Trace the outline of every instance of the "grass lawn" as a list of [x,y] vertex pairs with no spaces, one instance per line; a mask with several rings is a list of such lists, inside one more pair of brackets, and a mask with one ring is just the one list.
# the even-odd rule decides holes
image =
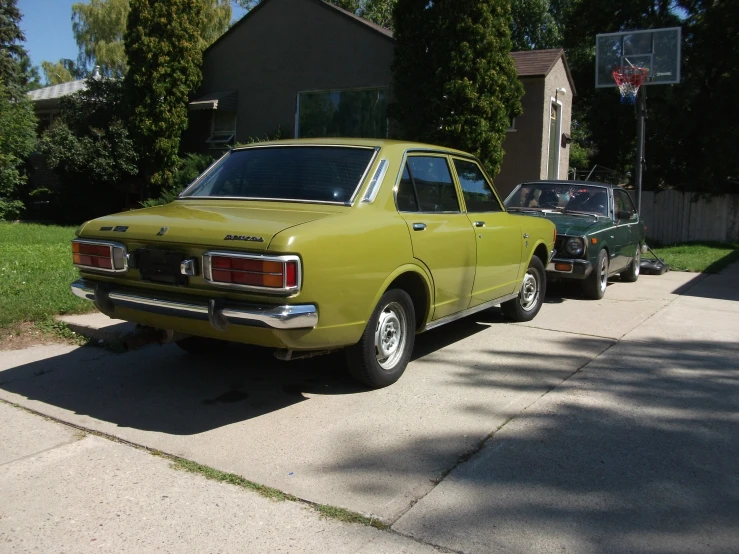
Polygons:
[[[739,260],[739,244],[707,242],[700,242],[661,247],[655,247],[655,253],[669,264],[671,270],[697,272],[716,273],[731,263]],[[645,259],[652,257],[645,254]]]
[[78,270],[72,265],[70,241],[74,238],[75,227],[65,227],[30,224],[13,224],[0,222],[0,330],[6,330],[24,322],[37,322],[48,321],[53,315],[84,312],[93,310],[92,304],[76,297],[69,291],[69,284],[78,277]]

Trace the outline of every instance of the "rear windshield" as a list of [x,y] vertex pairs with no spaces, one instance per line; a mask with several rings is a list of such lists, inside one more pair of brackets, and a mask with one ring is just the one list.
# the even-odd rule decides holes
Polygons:
[[227,155],[206,174],[202,180],[185,192],[182,197],[234,197],[243,198],[347,203],[351,201],[375,153],[373,148],[330,146],[281,146],[277,147],[257,147],[234,151]]

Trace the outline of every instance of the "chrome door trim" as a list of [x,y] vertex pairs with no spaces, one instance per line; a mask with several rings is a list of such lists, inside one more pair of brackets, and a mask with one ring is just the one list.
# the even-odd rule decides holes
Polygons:
[[426,324],[423,331],[427,331],[449,323],[485,310],[506,301],[514,299],[518,297],[520,291],[511,294],[500,297],[484,303],[444,317]]

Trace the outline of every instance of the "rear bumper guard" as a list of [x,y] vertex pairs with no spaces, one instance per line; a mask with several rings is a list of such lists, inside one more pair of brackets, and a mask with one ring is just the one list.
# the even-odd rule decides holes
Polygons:
[[158,314],[207,321],[216,329],[225,330],[229,324],[285,330],[314,328],[318,323],[318,314],[317,307],[311,304],[297,305],[263,305],[236,303],[217,299],[210,299],[206,301],[185,301],[152,296],[128,290],[99,285],[83,279],[71,283],[71,290],[77,297],[95,302],[97,306],[105,311],[118,306]]

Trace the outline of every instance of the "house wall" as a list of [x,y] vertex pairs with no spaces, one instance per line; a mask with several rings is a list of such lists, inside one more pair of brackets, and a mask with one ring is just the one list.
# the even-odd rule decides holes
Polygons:
[[524,94],[522,98],[523,114],[517,117],[515,121],[515,131],[509,131],[506,135],[503,146],[505,152],[500,173],[494,179],[495,186],[499,193],[504,199],[520,182],[542,178],[541,171],[542,157],[546,158],[546,152],[542,153],[542,146],[541,139],[543,131],[544,121],[541,115],[542,111],[541,107],[544,102],[545,78],[525,78],[521,80],[524,87]]
[[389,86],[391,81],[391,64],[394,52],[394,42],[389,38],[319,2],[302,0],[268,0],[245,21],[215,43],[204,55],[202,93],[238,89],[238,109],[235,141],[244,141],[251,137],[261,137],[274,132],[280,127],[283,137],[293,137],[297,95],[299,91]]
[[[557,100],[562,104],[560,141],[564,133],[569,135],[571,131],[571,110],[573,93],[571,89],[562,58],[560,58],[555,65],[545,80],[544,94],[541,106],[544,123],[540,140],[542,148],[541,167],[540,178],[546,178],[548,174],[549,128],[550,113],[552,100],[555,96],[556,88],[565,88],[567,93],[557,95]],[[570,145],[562,145],[560,152],[560,157],[558,179],[568,179]]]

